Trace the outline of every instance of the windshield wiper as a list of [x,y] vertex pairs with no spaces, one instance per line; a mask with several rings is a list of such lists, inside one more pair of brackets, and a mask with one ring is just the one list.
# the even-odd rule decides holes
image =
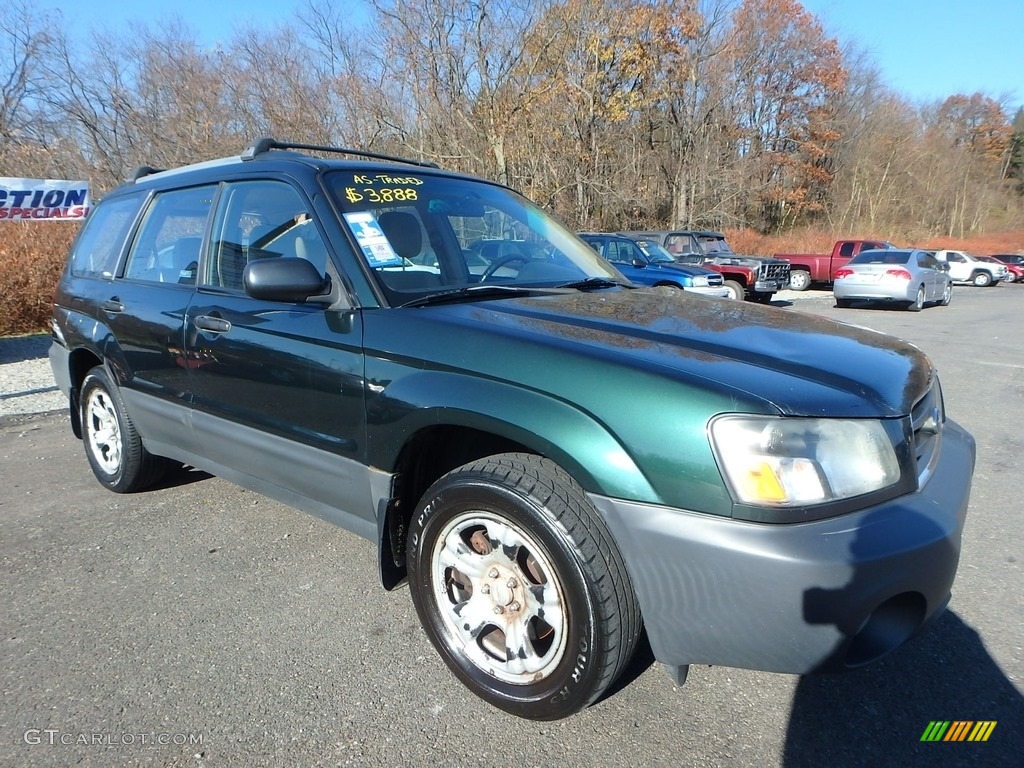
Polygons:
[[584,290],[582,291],[613,287],[634,288],[636,286],[617,280],[610,278],[594,276],[587,278],[559,285],[558,288],[567,289]]
[[503,298],[516,295],[547,294],[563,294],[567,291],[557,288],[533,287],[496,284],[492,285],[475,285],[447,291],[422,296],[399,305],[400,308],[424,306],[442,303],[491,298]]

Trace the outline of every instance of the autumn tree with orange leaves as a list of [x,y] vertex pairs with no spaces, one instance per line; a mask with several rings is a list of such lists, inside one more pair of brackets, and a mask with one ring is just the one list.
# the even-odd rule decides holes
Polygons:
[[752,228],[769,234],[811,224],[843,234],[919,241],[933,234],[961,236],[1016,225],[1024,218],[1024,116],[1013,128],[1005,104],[982,94],[952,94],[939,104],[915,104],[886,88],[867,57],[827,36],[817,18],[795,0],[363,0],[358,9],[315,0],[271,30],[240,27],[231,39],[209,49],[184,20],[118,34],[98,26],[87,34],[69,29],[55,12],[41,21],[23,4],[0,8],[0,160],[7,175],[89,178],[98,196],[140,165],[172,166],[237,152],[260,134],[401,155],[505,182],[552,209],[574,228],[613,229],[677,227]]

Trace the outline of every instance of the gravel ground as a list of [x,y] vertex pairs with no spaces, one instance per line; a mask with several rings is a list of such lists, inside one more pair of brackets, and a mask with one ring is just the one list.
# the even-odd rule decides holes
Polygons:
[[0,421],[5,417],[67,410],[67,400],[57,387],[52,374],[47,354],[51,338],[46,334],[0,338]]

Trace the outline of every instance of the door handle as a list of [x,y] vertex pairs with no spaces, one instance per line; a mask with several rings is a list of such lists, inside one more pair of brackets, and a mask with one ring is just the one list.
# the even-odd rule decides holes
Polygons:
[[225,333],[231,330],[231,323],[221,318],[209,316],[197,316],[194,320],[195,326],[202,330],[214,333]]
[[116,296],[100,302],[100,305],[103,310],[112,313],[120,313],[124,311],[124,305]]

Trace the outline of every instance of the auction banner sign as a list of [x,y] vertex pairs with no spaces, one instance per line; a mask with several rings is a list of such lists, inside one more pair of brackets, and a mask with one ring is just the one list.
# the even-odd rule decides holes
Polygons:
[[86,216],[90,206],[87,181],[47,180],[0,177],[0,221],[51,220],[83,220]]

